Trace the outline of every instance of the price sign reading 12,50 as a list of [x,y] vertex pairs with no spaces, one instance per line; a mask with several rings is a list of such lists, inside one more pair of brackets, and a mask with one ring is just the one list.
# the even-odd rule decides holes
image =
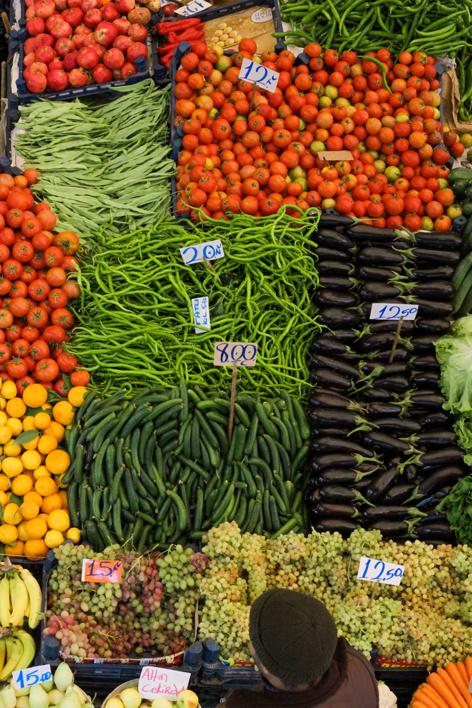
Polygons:
[[404,566],[362,556],[361,555],[357,577],[357,579],[394,585],[399,585],[404,574]]
[[394,303],[391,304],[387,303],[372,303],[370,315],[370,319],[377,320],[414,320],[416,317],[419,309],[417,305],[402,304]]
[[81,579],[83,582],[100,583],[120,583],[123,569],[123,561],[89,559],[83,559]]
[[37,684],[45,683],[52,678],[51,666],[47,664],[19,670],[12,672],[13,683],[13,687],[20,690],[22,689],[31,687]]
[[247,366],[252,367],[256,365],[257,349],[257,345],[253,343],[241,342],[216,342],[214,349],[214,366]]

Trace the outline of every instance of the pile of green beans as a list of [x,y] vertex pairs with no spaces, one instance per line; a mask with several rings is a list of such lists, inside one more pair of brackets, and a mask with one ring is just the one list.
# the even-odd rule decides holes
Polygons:
[[[259,348],[255,368],[241,367],[238,390],[271,395],[281,387],[299,399],[307,396],[309,375],[306,361],[311,340],[320,329],[311,300],[318,278],[312,247],[319,214],[301,213],[300,218],[289,216],[284,208],[272,216],[256,218],[243,214],[235,215],[229,220],[207,220],[205,226],[169,218],[158,221],[154,227],[114,236],[105,230],[99,234],[78,276],[82,297],[76,313],[78,323],[68,347],[92,374],[96,386],[103,396],[120,389],[135,391],[151,385],[172,386],[182,378],[190,385],[203,385],[213,390],[221,390],[231,378],[231,367],[213,367],[214,346],[217,341],[256,342]],[[221,238],[225,257],[208,263],[184,265],[179,248]],[[192,315],[192,298],[208,296],[212,330],[196,335]]]
[[460,95],[459,116],[461,121],[472,121],[472,53],[470,48],[463,48],[456,56],[456,71],[459,84]]
[[291,30],[284,34],[288,43],[300,46],[310,42],[316,42],[339,51],[352,50],[359,51],[376,50],[386,46],[394,55],[406,50],[423,51],[436,56],[445,55],[453,56],[464,49],[470,54],[471,40],[471,22],[472,0],[421,0],[413,0],[409,4],[399,0],[335,0],[281,0],[282,19],[291,24]]
[[126,232],[153,225],[159,216],[168,212],[170,200],[170,178],[174,170],[174,162],[170,159],[169,134],[167,122],[169,91],[156,88],[150,79],[136,84],[114,89],[119,95],[115,100],[100,104],[76,100],[72,102],[35,101],[21,109],[21,133],[15,147],[24,158],[27,165],[37,168],[41,172],[40,197],[50,203],[58,217],[60,228],[77,231],[86,246],[104,226],[114,232]]

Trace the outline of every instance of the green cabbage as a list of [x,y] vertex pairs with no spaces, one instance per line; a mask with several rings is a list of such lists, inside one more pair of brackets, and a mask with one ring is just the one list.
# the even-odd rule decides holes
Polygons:
[[452,333],[442,337],[435,343],[437,360],[441,366],[441,377],[440,382],[442,391],[446,400],[444,408],[455,413],[461,413],[472,414],[472,315],[460,319],[454,324]]

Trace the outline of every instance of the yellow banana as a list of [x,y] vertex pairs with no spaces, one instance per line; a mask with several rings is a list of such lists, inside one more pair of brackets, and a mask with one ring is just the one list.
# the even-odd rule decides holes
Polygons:
[[22,647],[22,653],[15,668],[16,670],[26,668],[31,664],[34,658],[36,650],[34,639],[29,633],[21,629],[15,632],[15,637],[17,637],[21,643]]
[[10,602],[10,588],[8,576],[4,575],[0,582],[0,625],[3,627],[9,627],[11,605]]
[[5,639],[1,638],[3,639],[0,639],[0,671],[2,670],[5,662],[6,654],[6,646]]
[[19,574],[16,573],[11,576],[9,581],[10,587],[10,594],[12,609],[9,622],[12,627],[21,627],[23,624],[28,604],[28,591],[22,578]]
[[35,577],[25,568],[21,568],[19,572],[28,592],[29,599],[29,603],[28,626],[33,630],[39,623],[41,616],[42,594],[40,586]]
[[6,643],[6,648],[7,660],[3,667],[2,671],[0,673],[0,681],[4,681],[8,679],[13,671],[16,669],[23,652],[23,645],[21,641],[15,637],[10,636],[5,639]]

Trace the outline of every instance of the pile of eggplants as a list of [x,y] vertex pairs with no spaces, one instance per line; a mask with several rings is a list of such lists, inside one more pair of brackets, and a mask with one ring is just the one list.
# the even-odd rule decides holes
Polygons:
[[[434,341],[451,328],[454,291],[450,281],[460,256],[460,237],[454,233],[419,233],[414,236],[354,223],[347,217],[325,215],[320,221],[316,252],[320,284],[315,300],[320,320],[326,328],[315,340],[311,353],[310,369],[313,388],[310,396],[309,413],[311,428],[311,482],[306,496],[312,525],[319,531],[338,531],[346,535],[358,527],[381,530],[385,537],[408,537],[437,543],[454,541],[446,516],[435,508],[467,470],[453,431],[451,418],[443,409],[444,400],[439,388],[440,369],[435,357]],[[368,319],[373,302],[418,305],[416,320],[403,320],[397,337],[398,321]]]

